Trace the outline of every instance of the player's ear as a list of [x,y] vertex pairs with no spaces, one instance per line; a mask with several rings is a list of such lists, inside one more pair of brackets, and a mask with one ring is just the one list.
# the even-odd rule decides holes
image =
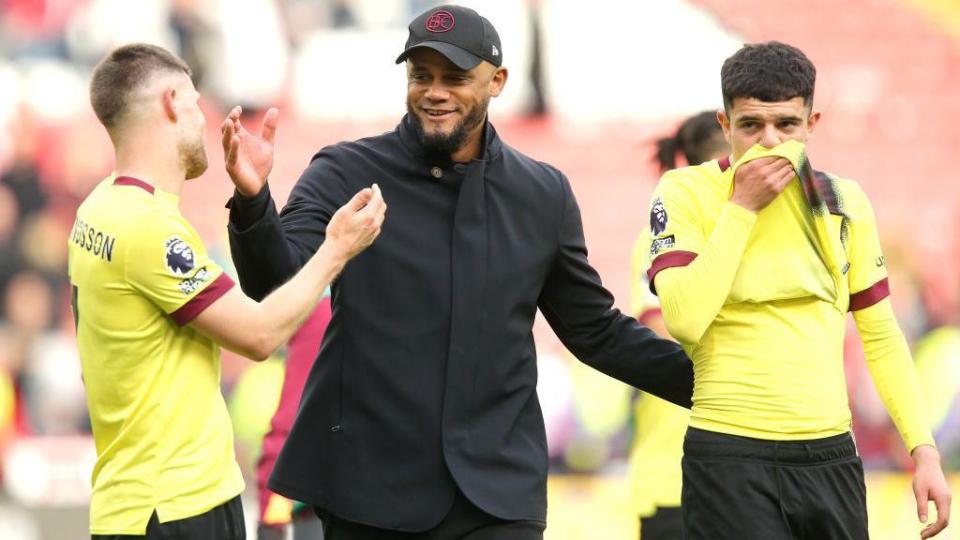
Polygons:
[[818,111],[813,111],[809,116],[807,122],[807,129],[809,133],[812,133],[815,129],[821,117],[821,113]]
[[167,88],[163,93],[161,98],[164,114],[171,122],[176,122],[177,118],[177,110],[176,99],[177,97],[175,88]]
[[717,120],[721,127],[724,135],[725,140],[730,144],[730,120],[727,116],[725,109],[717,110]]

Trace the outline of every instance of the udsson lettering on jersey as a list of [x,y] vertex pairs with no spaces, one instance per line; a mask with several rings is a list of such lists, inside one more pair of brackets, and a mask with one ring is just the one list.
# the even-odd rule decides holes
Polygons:
[[116,236],[97,230],[92,226],[77,217],[75,221],[71,235],[71,241],[83,249],[111,263],[116,240]]

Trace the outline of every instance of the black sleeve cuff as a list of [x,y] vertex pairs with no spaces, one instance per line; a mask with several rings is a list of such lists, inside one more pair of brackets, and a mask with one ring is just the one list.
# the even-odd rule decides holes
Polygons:
[[240,231],[247,230],[263,218],[272,200],[268,182],[257,194],[251,197],[245,197],[235,190],[233,197],[226,203],[226,208],[230,209],[229,216],[229,222],[236,230]]

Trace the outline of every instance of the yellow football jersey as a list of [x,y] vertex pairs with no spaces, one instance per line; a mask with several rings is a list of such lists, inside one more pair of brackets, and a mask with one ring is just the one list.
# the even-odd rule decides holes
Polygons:
[[187,324],[234,285],[231,279],[208,256],[200,238],[178,210],[178,197],[138,179],[112,176],[101,182],[80,206],[69,240],[69,266],[77,339],[98,458],[92,476],[93,489],[90,514],[90,534],[142,535],[154,510],[161,523],[198,515],[238,495],[245,487],[234,454],[231,424],[220,388],[220,347]]
[[[843,367],[843,343],[847,311],[866,309],[884,299],[889,293],[886,270],[870,203],[856,182],[827,176],[818,177],[830,188],[831,209],[810,204],[806,185],[796,177],[778,197],[756,215],[729,202],[736,168],[750,160],[767,155],[787,157],[799,172],[807,164],[802,144],[791,141],[774,149],[755,147],[734,164],[715,161],[667,172],[655,190],[651,208],[650,281],[667,268],[688,266],[701,255],[720,261],[729,248],[742,251],[731,283],[715,285],[729,290],[717,314],[703,312],[703,302],[685,301],[685,314],[674,308],[675,298],[662,297],[664,317],[681,324],[685,318],[712,317],[696,342],[681,342],[694,363],[696,377],[690,426],[716,432],[773,440],[813,439],[848,432],[851,424]],[[914,413],[915,384],[882,375],[874,379],[882,394],[893,396],[891,402],[906,413],[895,418],[908,447],[931,440],[922,416]],[[890,362],[909,368],[915,382],[908,351],[901,347]],[[698,276],[701,285],[712,278],[708,273]],[[663,275],[670,281],[683,274]]]

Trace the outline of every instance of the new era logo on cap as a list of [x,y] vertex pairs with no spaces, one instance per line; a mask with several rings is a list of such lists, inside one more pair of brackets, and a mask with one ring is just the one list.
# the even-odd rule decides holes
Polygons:
[[448,5],[432,9],[422,14],[412,21],[408,27],[409,35],[405,48],[395,62],[399,63],[404,62],[413,50],[420,47],[431,48],[441,53],[461,69],[470,70],[484,60],[498,67],[502,64],[501,43],[498,33],[490,22],[475,11],[461,6]]

